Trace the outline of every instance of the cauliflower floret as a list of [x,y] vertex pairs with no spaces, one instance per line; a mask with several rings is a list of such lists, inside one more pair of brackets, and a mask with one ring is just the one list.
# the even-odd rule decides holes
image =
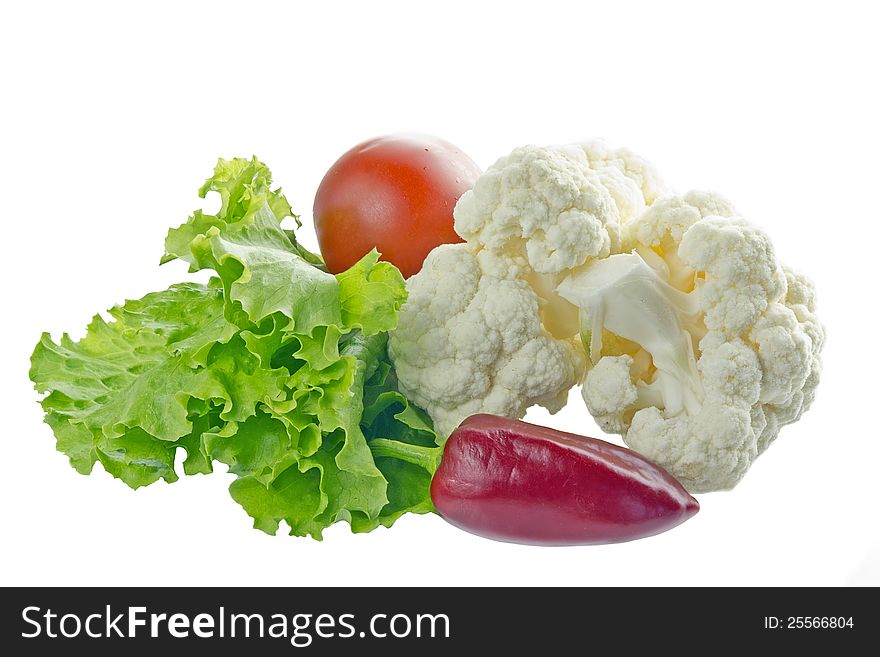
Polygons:
[[[735,215],[731,205],[716,195],[694,191],[681,197],[664,197],[625,227],[624,243],[634,251],[591,262],[565,279],[559,286],[560,295],[581,308],[593,368],[587,374],[582,392],[588,407],[602,426],[620,431],[628,445],[669,470],[693,493],[732,488],[777,435],[781,426],[796,421],[812,400],[819,375],[824,332],[815,315],[815,291],[805,278],[779,265],[767,235]],[[631,354],[608,353],[602,340],[608,332],[629,342]]]
[[809,364],[804,382],[800,389],[795,389],[789,399],[780,403],[769,403],[762,408],[766,426],[758,434],[758,454],[762,453],[776,437],[781,426],[797,421],[814,401],[822,367],[821,353],[825,340],[824,328],[815,314],[816,308],[816,293],[812,282],[801,274],[783,264],[782,269],[786,277],[787,291],[784,303],[793,313],[797,320],[799,327],[809,339]]
[[681,196],[664,196],[638,217],[638,221],[628,223],[624,235],[624,250],[630,251],[642,246],[659,247],[678,244],[687,230],[700,219],[710,216],[732,217],[737,215],[735,208],[726,199],[715,193],[697,190],[693,190]]
[[611,148],[601,140],[593,140],[580,145],[591,169],[597,173],[601,182],[611,195],[619,211],[621,223],[625,224],[641,214],[644,209],[654,203],[656,199],[669,192],[655,168],[640,156],[626,148]]
[[554,338],[541,324],[538,295],[519,275],[524,265],[499,255],[475,254],[469,244],[441,245],[429,254],[421,272],[408,280],[408,300],[401,312],[398,327],[389,338],[389,354],[396,367],[401,392],[428,412],[440,434],[448,434],[466,417],[479,411],[510,417],[522,417],[529,406],[540,403],[554,413],[564,404],[568,390],[581,379],[585,359],[575,340]]
[[639,390],[632,380],[630,371],[634,361],[630,355],[606,356],[600,359],[598,363],[587,372],[583,386],[583,396],[589,410],[603,431],[615,433],[623,432],[625,425],[619,414],[619,409],[627,408],[636,403],[639,396]]
[[704,321],[708,329],[737,335],[749,329],[768,308],[769,303],[781,300],[785,293],[785,277],[776,260],[772,245],[766,235],[740,218],[710,217],[693,225],[682,238],[678,250],[678,257],[694,270],[703,272],[706,276],[699,287],[700,302],[705,309]]
[[734,217],[737,213],[733,206],[724,198],[714,193],[694,190],[682,196],[665,196],[658,200],[634,221],[628,222],[623,230],[623,252],[637,251],[644,257],[656,261],[655,254],[663,254],[658,266],[663,270],[672,286],[685,291],[692,289],[695,271],[678,256],[679,245],[685,232],[698,221],[709,216]]
[[555,273],[583,264],[589,257],[606,257],[620,241],[619,212],[581,150],[569,147],[541,147],[527,146],[516,149],[509,155],[500,159],[480,176],[472,189],[463,194],[454,208],[455,231],[477,249],[483,248],[513,256],[525,256],[531,268],[540,273]]
[[749,339],[756,346],[763,376],[760,398],[761,403],[778,405],[787,403],[798,390],[802,389],[812,368],[812,338],[802,329],[794,311],[780,303],[774,303],[759,317],[750,330]]

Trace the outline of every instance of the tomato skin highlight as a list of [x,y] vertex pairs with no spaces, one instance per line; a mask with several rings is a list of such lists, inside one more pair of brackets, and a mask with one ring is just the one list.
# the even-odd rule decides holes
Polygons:
[[359,144],[342,155],[328,170],[318,188],[313,207],[314,223],[321,252],[330,273],[338,273],[349,268],[373,248],[377,248],[384,259],[397,266],[406,278],[418,272],[427,254],[439,244],[462,242],[453,227],[453,209],[459,197],[472,186],[482,171],[469,157],[449,142],[431,136],[400,134],[376,138]]
[[623,542],[657,534],[684,522],[699,511],[699,503],[667,472],[635,452],[606,442],[492,415],[482,414],[469,417],[450,435],[431,485],[431,496],[437,512],[450,523],[466,531],[495,540],[534,545],[585,545]]

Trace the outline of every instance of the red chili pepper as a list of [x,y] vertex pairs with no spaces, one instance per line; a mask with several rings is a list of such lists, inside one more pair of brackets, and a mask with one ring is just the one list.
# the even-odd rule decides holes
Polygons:
[[578,545],[622,542],[653,535],[675,527],[697,513],[700,505],[670,474],[635,452],[603,441],[483,413],[466,419],[449,437],[430,489],[435,508],[448,522],[474,534],[503,541],[541,545]]

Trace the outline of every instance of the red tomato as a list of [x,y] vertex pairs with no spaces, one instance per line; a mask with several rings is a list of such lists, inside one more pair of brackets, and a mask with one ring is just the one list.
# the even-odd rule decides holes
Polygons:
[[418,272],[427,254],[437,245],[463,241],[453,230],[453,209],[459,197],[473,185],[481,171],[470,158],[450,143],[430,136],[399,134],[372,139],[349,150],[328,171],[318,188],[313,209],[314,221],[321,252],[330,272],[337,273],[350,267],[373,248],[378,249],[383,259],[396,265],[406,278]]

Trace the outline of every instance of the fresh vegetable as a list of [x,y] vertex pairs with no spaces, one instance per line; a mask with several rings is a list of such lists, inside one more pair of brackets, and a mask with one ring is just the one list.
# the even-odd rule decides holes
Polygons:
[[304,249],[280,222],[293,214],[281,190],[271,188],[270,170],[255,159],[221,160],[199,194],[218,192],[223,203],[215,216],[196,211],[186,223],[168,232],[163,262],[179,258],[189,263],[191,270],[210,269],[217,274],[208,284],[182,283],[111,309],[109,322],[97,314],[79,342],[64,335],[58,344],[44,333],[32,356],[30,374],[38,391],[47,393],[41,402],[60,449],[78,472],[88,474],[96,463],[133,488],[179,478],[174,459],[181,448],[187,454],[182,467],[184,474],[209,473],[218,461],[237,477],[230,486],[232,497],[253,517],[255,527],[274,534],[283,519],[293,534],[320,538],[322,530],[338,520],[348,521],[355,532],[390,524],[405,511],[426,512],[432,509],[428,491],[430,474],[394,457],[373,458],[368,441],[377,434],[407,444],[438,445],[429,419],[399,394],[386,354],[387,331],[395,326],[398,310],[406,295],[402,275],[373,250],[336,277],[322,269],[320,258]]
[[578,338],[578,309],[555,293],[556,286],[572,268],[620,249],[620,221],[635,216],[664,188],[648,163],[627,150],[611,150],[598,143],[566,148],[521,147],[492,165],[455,207],[455,229],[469,242],[439,247],[430,253],[421,272],[408,281],[409,300],[402,309],[398,328],[390,336],[389,350],[400,380],[402,393],[429,412],[439,433],[448,434],[467,416],[481,412],[521,418],[529,407],[539,403],[555,413],[566,403],[569,389],[581,379],[584,371],[584,354]]
[[471,188],[481,170],[468,156],[448,142],[429,136],[400,134],[376,138],[358,145],[347,152],[331,167],[320,184],[314,203],[314,222],[321,250],[329,271],[337,273],[350,267],[375,247],[382,253],[382,258],[396,265],[406,278],[418,272],[427,254],[437,245],[462,241],[453,229],[453,208],[461,195]]
[[681,197],[671,196],[659,201],[625,228],[625,252],[590,264],[570,276],[558,287],[561,295],[582,309],[583,331],[591,365],[582,392],[588,407],[605,430],[624,433],[627,444],[672,472],[690,491],[701,492],[732,488],[777,435],[781,426],[797,421],[815,397],[825,332],[816,317],[815,291],[807,278],[779,264],[767,235],[739,217],[728,202],[713,194],[692,192]]
[[[471,533],[498,540],[539,545],[580,545],[621,542],[653,535],[675,527],[697,513],[700,505],[668,473],[633,451],[606,442],[496,416],[482,414],[469,417],[449,437],[431,486],[431,495],[438,513],[451,523]],[[424,462],[430,459],[431,451],[403,447],[398,456]],[[394,447],[382,441],[391,454]]]
[[535,403],[555,412],[565,403],[569,389],[584,375],[583,397],[604,430],[622,433],[627,444],[673,473],[692,493],[732,488],[777,435],[781,426],[796,421],[811,404],[819,378],[824,332],[816,317],[815,291],[807,279],[778,263],[768,236],[741,219],[727,201],[711,193],[671,194],[648,163],[629,152],[591,144],[579,147],[519,148],[489,168],[455,206],[455,228],[467,243],[436,248],[427,258],[423,270],[408,281],[409,298],[389,342],[389,352],[399,376],[402,393],[429,412],[439,432],[448,433],[468,415],[484,412],[519,418]]

